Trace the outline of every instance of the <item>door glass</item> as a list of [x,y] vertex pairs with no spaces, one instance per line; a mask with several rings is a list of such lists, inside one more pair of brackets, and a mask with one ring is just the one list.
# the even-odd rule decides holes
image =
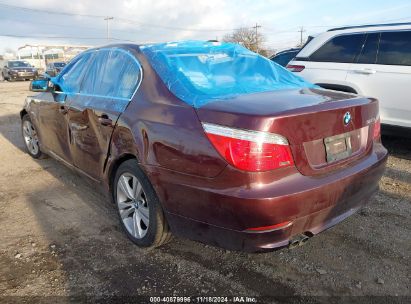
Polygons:
[[85,77],[80,93],[95,95],[99,96],[129,99],[131,98],[141,77],[140,66],[129,54],[119,50],[100,50],[93,62],[90,69]]
[[379,49],[377,63],[385,65],[398,65],[411,66],[411,31],[402,31],[398,32],[385,32],[381,33],[381,36]]
[[323,62],[352,63],[357,55],[358,55],[362,47],[365,38],[365,34],[354,34],[350,35],[346,35],[338,36],[332,39],[326,43],[310,56],[310,61]]
[[366,64],[375,64],[377,58],[378,42],[380,33],[371,33],[373,34],[368,34],[363,48],[360,55],[359,56],[357,63]]
[[92,52],[88,52],[80,56],[77,60],[70,64],[68,68],[64,72],[58,79],[58,84],[61,88],[64,93],[75,93],[79,92],[80,86],[85,69],[86,70],[90,60],[92,56]]

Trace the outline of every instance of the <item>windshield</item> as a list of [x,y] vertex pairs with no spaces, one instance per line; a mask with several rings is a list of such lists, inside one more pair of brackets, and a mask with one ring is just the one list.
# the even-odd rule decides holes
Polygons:
[[55,62],[54,65],[55,67],[59,67],[60,68],[65,66],[67,64],[63,62]]
[[9,61],[8,63],[8,67],[11,68],[27,67],[31,67],[29,63],[28,62],[20,61]]
[[185,102],[195,107],[199,107],[211,101],[231,98],[237,95],[288,89],[316,87],[312,84],[307,82],[269,60],[237,44],[214,42],[188,41],[186,42],[171,43],[140,46],[142,51],[150,61],[151,65],[156,71],[172,93]]

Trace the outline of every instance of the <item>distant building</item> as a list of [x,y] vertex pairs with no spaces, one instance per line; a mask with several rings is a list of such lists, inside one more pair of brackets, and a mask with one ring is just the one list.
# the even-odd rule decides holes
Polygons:
[[61,61],[68,62],[79,53],[91,47],[89,46],[67,45],[25,45],[18,48],[17,54],[17,58],[28,62],[32,65],[41,70],[45,70],[47,64],[51,62]]

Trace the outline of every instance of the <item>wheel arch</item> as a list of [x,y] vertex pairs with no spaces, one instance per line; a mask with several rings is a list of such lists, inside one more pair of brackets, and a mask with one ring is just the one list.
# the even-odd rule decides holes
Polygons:
[[107,169],[107,174],[108,186],[110,193],[112,193],[114,180],[117,170],[120,166],[120,165],[126,161],[134,159],[138,164],[138,159],[134,154],[130,153],[125,153],[113,160],[109,165]]
[[29,113],[25,110],[27,109],[22,109],[20,112],[20,117],[21,119],[26,115]]

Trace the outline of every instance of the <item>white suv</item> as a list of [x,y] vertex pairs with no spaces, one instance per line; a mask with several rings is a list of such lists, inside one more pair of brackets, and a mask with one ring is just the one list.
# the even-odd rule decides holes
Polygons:
[[[311,82],[319,85],[324,88],[348,92],[375,97],[380,100],[380,115],[382,124],[400,127],[411,128],[411,22],[401,24],[373,25],[349,27],[332,29],[319,35],[306,45],[289,64],[287,68]],[[405,130],[408,134],[411,130]]]

